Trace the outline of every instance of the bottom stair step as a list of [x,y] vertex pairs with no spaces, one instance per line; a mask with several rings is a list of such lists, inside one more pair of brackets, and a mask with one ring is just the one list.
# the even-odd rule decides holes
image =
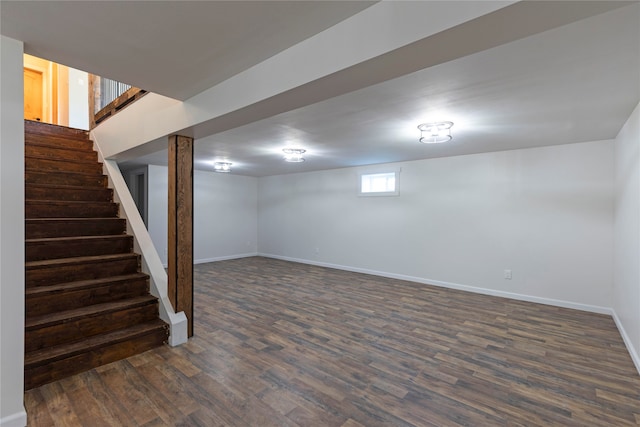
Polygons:
[[146,295],[102,304],[96,304],[71,310],[66,310],[40,316],[26,318],[25,325],[25,351],[28,352],[83,340],[89,337],[101,335],[113,331],[125,328],[129,325],[144,323],[148,322],[158,317],[158,299],[150,295]]
[[152,321],[88,338],[82,341],[57,346],[25,353],[25,388],[29,389],[88,370],[109,363],[129,357],[159,346],[166,342],[168,335],[168,327],[162,320],[158,319]]
[[103,278],[129,274],[139,271],[140,263],[139,255],[132,253],[98,256],[87,256],[26,262],[25,264],[26,270],[25,275],[26,287],[49,285],[60,283]]
[[71,282],[51,285],[26,288],[25,293],[26,302],[25,307],[27,318],[94,305],[147,295],[149,291],[148,280],[148,275],[136,272],[136,273],[105,278]]

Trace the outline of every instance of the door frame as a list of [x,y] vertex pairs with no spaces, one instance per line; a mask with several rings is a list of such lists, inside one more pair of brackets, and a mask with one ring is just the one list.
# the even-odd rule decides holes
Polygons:
[[43,113],[42,122],[47,123],[68,126],[68,116],[69,112],[68,105],[68,68],[50,61],[30,55],[24,53],[24,61],[23,68],[32,70],[41,73],[43,77]]

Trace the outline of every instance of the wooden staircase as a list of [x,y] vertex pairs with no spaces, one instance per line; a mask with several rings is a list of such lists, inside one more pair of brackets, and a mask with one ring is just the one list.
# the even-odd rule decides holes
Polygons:
[[118,217],[119,205],[113,202],[113,191],[107,188],[107,182],[87,132],[25,120],[25,175],[26,261],[25,388],[28,389],[148,350],[167,342],[168,326],[158,318],[158,300],[149,294],[149,277],[140,271],[140,257],[133,252],[133,237],[126,234],[126,221]]

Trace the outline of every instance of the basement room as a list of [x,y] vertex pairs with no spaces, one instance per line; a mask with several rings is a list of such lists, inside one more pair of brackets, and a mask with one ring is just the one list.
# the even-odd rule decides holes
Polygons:
[[0,1],[0,325],[0,427],[47,426],[236,426],[240,427],[609,426],[640,426],[640,1],[32,1]]

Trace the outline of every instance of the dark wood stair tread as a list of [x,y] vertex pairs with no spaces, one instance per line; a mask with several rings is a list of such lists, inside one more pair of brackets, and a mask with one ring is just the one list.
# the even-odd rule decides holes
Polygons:
[[124,253],[122,254],[114,254],[94,256],[73,257],[65,258],[30,261],[25,262],[26,269],[31,269],[55,266],[65,266],[74,265],[82,263],[90,263],[102,261],[119,260],[138,257],[140,255],[133,253]]
[[124,235],[127,233],[126,226],[126,219],[115,217],[105,217],[101,216],[97,217],[78,217],[74,218],[46,217],[27,218],[25,221],[25,239],[46,238],[73,236],[108,235]]
[[52,183],[78,185],[89,187],[100,187],[107,188],[107,178],[101,171],[88,173],[84,172],[56,171],[44,171],[37,168],[32,168],[25,164],[25,184],[27,185],[41,183]]
[[145,335],[162,328],[166,330],[167,326],[160,318],[140,324],[133,325],[129,327],[103,334],[97,335],[75,342],[56,346],[25,353],[25,369],[30,369],[34,367],[97,349],[103,346],[125,341],[134,338]]
[[106,285],[111,283],[120,282],[128,280],[134,280],[149,277],[144,273],[138,272],[133,274],[125,275],[113,276],[105,278],[85,280],[55,284],[56,285],[50,285],[26,288],[25,293],[27,297],[30,296],[61,293],[73,290],[87,289],[100,286]]
[[25,239],[25,243],[51,243],[67,241],[70,242],[79,242],[93,240],[110,240],[127,239],[132,237],[130,235],[122,234],[116,235],[107,235],[85,236],[71,236],[63,237],[45,238]]
[[54,138],[44,137],[39,135],[37,136],[27,137],[26,145],[30,146],[48,148],[72,151],[95,153],[95,151],[93,148],[93,143],[90,139],[82,140],[73,140],[75,141],[86,142],[86,145],[82,145],[77,147],[62,146],[58,145],[60,142],[64,142],[66,140],[63,138]]
[[73,171],[91,173],[103,173],[103,165],[97,161],[75,160],[66,159],[64,160],[54,158],[42,157],[32,157],[28,155],[25,155],[25,169],[35,169],[47,172],[55,172],[60,171],[64,172]]
[[60,185],[52,184],[48,185],[31,183],[25,185],[25,193],[26,201],[35,202],[49,201],[53,200],[61,202],[86,202],[90,203],[113,202],[113,193],[111,189],[100,186],[82,186]]
[[79,190],[83,190],[102,191],[109,189],[101,186],[92,186],[94,187],[80,185],[62,184],[38,183],[26,183],[25,186],[28,187],[32,187],[45,188],[56,189]]
[[45,202],[50,204],[63,205],[70,205],[81,206],[87,204],[93,205],[100,204],[118,204],[115,202],[110,201],[108,202],[89,201],[79,200],[58,200],[36,199],[26,199],[24,203],[41,203]]
[[27,142],[24,147],[24,153],[25,157],[34,158],[46,158],[62,160],[76,160],[88,162],[98,162],[98,154],[93,150],[89,144],[81,147],[50,144],[43,144],[39,142]]
[[147,295],[108,303],[96,304],[75,309],[62,311],[55,313],[34,317],[26,319],[25,324],[25,330],[28,331],[63,323],[69,322],[79,318],[98,316],[107,313],[115,312],[120,310],[138,307],[150,304],[157,303],[157,298],[149,294]]
[[62,201],[58,200],[42,199],[29,199],[25,201],[25,216],[27,219],[42,218],[67,218],[71,219],[82,218],[112,217],[114,218],[119,216],[120,204],[112,201],[86,200],[66,200]]
[[120,204],[112,201],[106,200],[52,200],[50,195],[45,199],[29,199],[25,201],[25,216],[27,219],[38,218],[67,218],[71,219],[80,218],[113,217],[119,217]]
[[32,141],[36,140],[45,142],[49,141],[56,142],[68,142],[66,141],[87,143],[93,146],[93,141],[89,135],[79,135],[77,136],[69,135],[51,134],[35,133],[28,132],[24,134],[26,140]]
[[46,156],[31,154],[25,154],[25,164],[28,159],[40,160],[44,160],[54,162],[68,163],[81,164],[90,164],[93,166],[98,167],[98,165],[102,166],[102,162],[98,162],[94,159],[90,160],[80,159],[70,159],[54,158]]
[[72,218],[64,217],[38,217],[34,218],[26,218],[25,222],[29,224],[37,224],[41,223],[46,224],[52,224],[54,227],[56,222],[63,223],[67,223],[69,222],[81,224],[82,223],[89,223],[99,221],[118,222],[127,221],[123,218],[115,217],[76,217]]
[[59,221],[64,222],[68,221],[79,222],[104,221],[118,221],[123,220],[123,218],[115,217],[96,217],[88,218],[84,217],[80,218],[56,217],[47,217],[45,218],[39,217],[37,218],[28,218],[24,220],[26,221],[35,223],[40,222],[46,222]]
[[25,172],[40,173],[49,175],[50,174],[61,174],[78,175],[92,177],[99,176],[101,177],[105,175],[101,172],[97,172],[75,171],[53,170],[48,170],[44,171],[38,168],[29,167],[29,165],[25,165]]
[[70,205],[81,206],[87,204],[93,205],[100,204],[118,204],[112,201],[108,202],[89,201],[77,200],[58,200],[36,199],[26,199],[24,203],[41,203],[45,202],[50,204],[63,205]]
[[130,251],[100,255],[83,253],[63,258],[33,259],[25,263],[25,288],[50,285],[83,280],[89,280],[136,273],[140,271],[141,261],[140,255]]
[[32,201],[37,200],[79,201],[92,202],[113,202],[113,190],[98,185],[92,186],[52,184],[38,183],[27,183],[25,186],[25,198]]
[[59,137],[53,137],[41,135],[25,135],[25,152],[32,150],[27,150],[28,147],[32,147],[37,150],[40,149],[46,149],[50,148],[54,149],[59,148],[63,148],[69,150],[74,150],[80,152],[95,152],[92,140],[86,139],[82,139]]
[[30,120],[25,120],[25,135],[41,135],[49,137],[60,137],[78,139],[89,139],[89,131],[82,129],[74,128],[36,121]]

